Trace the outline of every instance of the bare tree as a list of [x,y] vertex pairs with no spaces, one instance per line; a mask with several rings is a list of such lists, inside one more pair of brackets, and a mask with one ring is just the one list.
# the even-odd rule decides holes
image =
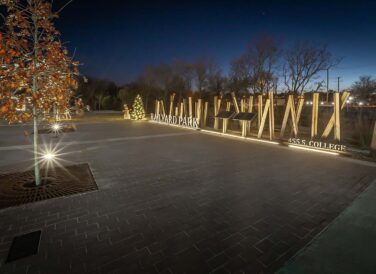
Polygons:
[[276,83],[278,82],[278,76],[276,72],[280,55],[280,51],[278,43],[276,39],[267,35],[264,35],[257,37],[251,41],[246,52],[238,58],[231,62],[231,67],[232,81],[239,89],[244,91],[249,90],[259,93],[264,93],[271,90],[276,87]]
[[224,76],[220,67],[215,61],[211,61],[213,62],[209,63],[207,75],[207,91],[214,94],[218,94],[222,92],[224,92],[226,84],[227,84],[227,78]]
[[341,59],[335,59],[327,48],[326,46],[317,46],[313,44],[305,42],[306,43],[298,43],[294,46],[285,52],[285,63],[283,69],[284,83],[287,87],[288,91],[301,94],[310,82],[317,79],[318,73],[323,70],[331,68],[339,63]]
[[199,95],[201,98],[206,89],[208,84],[208,62],[204,59],[202,58],[193,64],[192,69],[196,86]]
[[355,82],[352,87],[352,93],[359,99],[366,100],[370,97],[372,93],[376,92],[376,80],[371,77],[372,76],[365,75],[364,76],[360,76],[358,81]]
[[214,59],[209,59],[201,58],[192,65],[192,69],[196,90],[200,96],[198,97],[203,97],[205,93],[209,92],[218,93],[223,91],[224,87],[225,79],[222,74],[220,67]]
[[251,68],[246,56],[247,55],[242,55],[242,56],[236,59],[231,60],[230,66],[231,66],[228,86],[230,90],[239,93],[248,93],[250,86],[250,72]]
[[166,99],[169,91],[172,79],[172,70],[170,66],[166,64],[161,64],[157,66],[148,66],[143,72],[138,81],[142,89],[140,92],[143,96],[145,100],[145,109],[147,112],[149,102],[149,98],[152,93],[156,97],[160,97]]
[[181,100],[183,97],[183,95],[190,91],[191,91],[192,87],[193,77],[193,73],[192,64],[181,60],[173,60],[171,65],[173,72],[173,76],[171,84],[171,90],[177,93],[178,95],[178,100]]

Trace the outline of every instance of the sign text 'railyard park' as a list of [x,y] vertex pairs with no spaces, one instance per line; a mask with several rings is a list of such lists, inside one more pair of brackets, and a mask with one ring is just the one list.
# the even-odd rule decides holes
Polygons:
[[198,129],[199,129],[199,125],[197,119],[194,117],[184,117],[169,115],[157,114],[153,114],[152,112],[151,117],[151,121],[173,125]]

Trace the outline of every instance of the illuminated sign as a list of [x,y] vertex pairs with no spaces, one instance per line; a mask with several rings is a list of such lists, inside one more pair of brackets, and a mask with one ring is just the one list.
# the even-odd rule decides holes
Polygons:
[[310,140],[295,138],[291,138],[288,140],[289,144],[290,144],[302,146],[319,149],[328,150],[339,152],[345,152],[346,150],[346,145],[328,143],[320,141]]
[[180,117],[171,115],[167,115],[155,114],[151,113],[151,121],[156,122],[162,123],[179,126],[192,128],[195,129],[199,129],[199,125],[197,119],[194,117]]

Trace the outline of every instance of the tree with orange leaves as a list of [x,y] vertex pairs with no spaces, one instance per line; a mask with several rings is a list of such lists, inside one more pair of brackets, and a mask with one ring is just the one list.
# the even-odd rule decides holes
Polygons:
[[[0,5],[5,6],[7,11],[3,31],[0,35],[0,117],[11,123],[33,121],[34,136],[33,141],[34,148],[35,180],[37,186],[41,183],[39,163],[38,134],[38,123],[43,113],[55,107],[62,112],[69,106],[69,101],[76,86],[76,77],[78,73],[78,63],[73,61],[59,39],[60,34],[56,29],[53,22],[58,16],[58,12],[53,12],[51,2],[44,0],[29,0],[25,1],[15,0],[0,0]],[[24,111],[19,111],[22,107]]]

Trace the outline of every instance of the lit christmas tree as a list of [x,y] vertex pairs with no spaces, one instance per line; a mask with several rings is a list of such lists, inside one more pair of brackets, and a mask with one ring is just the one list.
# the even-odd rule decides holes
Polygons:
[[145,112],[141,96],[139,95],[137,95],[135,100],[133,104],[131,113],[130,113],[132,121],[133,120],[141,120],[145,118]]

